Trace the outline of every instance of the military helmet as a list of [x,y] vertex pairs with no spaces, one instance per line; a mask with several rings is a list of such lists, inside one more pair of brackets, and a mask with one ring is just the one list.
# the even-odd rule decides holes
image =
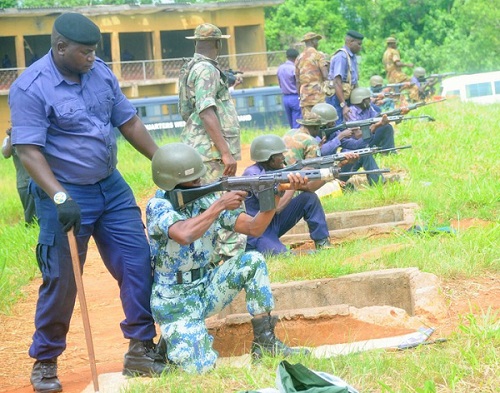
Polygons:
[[418,78],[423,77],[424,77],[426,72],[424,68],[422,67],[415,67],[414,72],[414,76]]
[[261,135],[257,137],[253,140],[251,144],[250,151],[251,160],[257,162],[266,162],[271,156],[275,154],[284,153],[287,149],[281,137],[271,134]]
[[315,113],[320,116],[323,121],[324,124],[332,123],[338,120],[338,115],[336,109],[331,104],[325,103],[318,103],[312,107],[311,112]]
[[206,172],[206,168],[199,153],[191,146],[181,143],[171,143],[163,146],[158,149],[153,156],[152,161],[152,175],[154,183],[163,190],[171,191],[178,184],[195,180],[203,176]]
[[379,86],[383,85],[383,78],[379,75],[373,75],[370,79],[370,86],[372,87]]
[[350,100],[352,104],[361,104],[361,103],[364,99],[369,98],[371,97],[371,93],[369,89],[363,87],[359,87],[354,89],[353,89],[350,96]]

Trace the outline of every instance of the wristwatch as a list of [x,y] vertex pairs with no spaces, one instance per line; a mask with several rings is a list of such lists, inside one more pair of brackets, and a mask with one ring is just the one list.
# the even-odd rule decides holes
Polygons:
[[341,108],[343,108],[347,105],[346,104],[345,102],[341,102],[340,105]]
[[59,191],[54,195],[53,200],[56,205],[58,205],[62,204],[68,199],[68,195],[64,192],[63,191]]

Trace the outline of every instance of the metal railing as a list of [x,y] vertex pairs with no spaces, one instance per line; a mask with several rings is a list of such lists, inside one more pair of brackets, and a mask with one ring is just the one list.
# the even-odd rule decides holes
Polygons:
[[[160,82],[167,79],[177,79],[181,68],[186,59],[182,58],[175,59],[153,60],[118,62],[113,62],[107,63],[117,76],[120,82],[133,81],[137,82],[156,81]],[[285,51],[276,51],[274,52],[259,52],[231,55],[219,56],[218,61],[222,70],[232,69],[234,71],[240,71],[244,73],[249,73],[276,72],[276,68],[286,60]],[[26,68],[11,68],[7,69],[0,69],[0,90],[8,90],[16,78]]]

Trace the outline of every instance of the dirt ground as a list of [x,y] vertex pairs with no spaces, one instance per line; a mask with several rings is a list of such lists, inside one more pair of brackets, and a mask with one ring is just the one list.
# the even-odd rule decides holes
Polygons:
[[[84,285],[89,311],[98,374],[121,371],[123,355],[127,351],[128,341],[122,337],[119,322],[124,319],[116,283],[105,269],[94,244],[91,242],[84,275]],[[29,380],[33,360],[27,354],[34,328],[33,321],[38,288],[41,280],[37,279],[23,289],[23,299],[16,304],[10,316],[0,315],[0,392],[32,393],[32,389]],[[457,329],[461,315],[471,312],[479,314],[490,306],[494,310],[500,310],[500,275],[480,279],[447,281],[441,284],[449,304],[449,312],[446,318],[436,321],[435,327],[441,338]],[[88,359],[86,341],[78,301],[68,337],[67,349],[59,359],[59,376],[66,393],[81,392],[92,380]],[[355,337],[359,340],[392,336],[407,333],[407,330],[379,327],[344,318],[338,326],[339,331],[355,332]],[[341,334],[331,334],[328,338],[329,344],[346,342],[348,338]],[[469,225],[482,225],[474,220],[462,220],[460,224],[462,229]],[[324,338],[324,331],[315,327],[314,331]],[[246,163],[239,163],[239,168],[244,168]],[[244,156],[248,157],[248,147],[244,152]],[[146,201],[141,201],[143,207]],[[218,344],[216,339],[215,348]]]

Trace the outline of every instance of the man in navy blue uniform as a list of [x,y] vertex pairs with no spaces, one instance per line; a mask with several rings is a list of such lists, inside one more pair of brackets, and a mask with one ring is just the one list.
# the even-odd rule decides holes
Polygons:
[[40,287],[35,317],[35,332],[29,354],[35,361],[31,375],[31,382],[36,392],[60,392],[62,387],[57,375],[57,359],[66,348],[66,339],[75,303],[76,291],[67,232],[72,230],[76,236],[81,266],[85,263],[89,238],[93,236],[106,267],[118,282],[125,318],[120,324],[125,338],[130,339],[129,348],[124,360],[123,374],[158,375],[167,369],[167,365],[157,352],[153,339],[156,333],[150,307],[152,276],[149,246],[145,233],[140,210],[135,201],[132,191],[117,169],[117,147],[114,126],[142,154],[150,159],[158,148],[137,115],[135,109],[122,92],[116,78],[106,64],[94,55],[101,36],[99,28],[89,19],[78,13],[66,13],[56,19],[52,30],[50,51],[20,75],[10,89],[9,101],[12,123],[12,144],[16,147],[18,155],[33,181],[29,190],[34,196],[40,230],[36,254],[43,280]]
[[283,104],[290,128],[299,128],[299,124],[297,123],[297,119],[302,119],[302,114],[300,104],[299,95],[297,91],[297,87],[295,75],[295,61],[299,54],[297,50],[293,48],[289,48],[286,52],[287,61],[282,64],[278,67],[277,74],[279,85],[283,95]]

